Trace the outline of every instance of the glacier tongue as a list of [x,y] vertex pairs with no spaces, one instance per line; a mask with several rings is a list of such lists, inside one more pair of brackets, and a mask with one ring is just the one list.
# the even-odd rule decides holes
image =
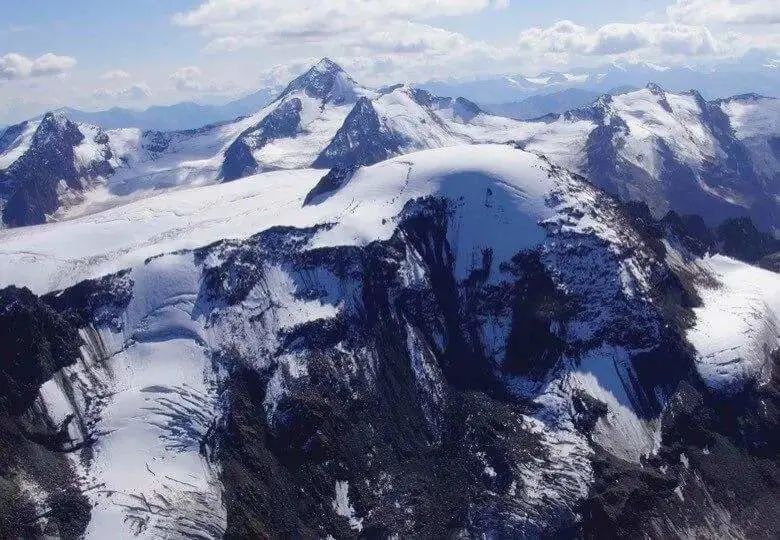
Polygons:
[[125,537],[220,536],[224,528],[225,519],[217,470],[202,452],[202,443],[217,418],[216,374],[211,363],[208,334],[198,313],[199,273],[193,263],[192,254],[160,258],[129,274],[132,298],[113,326],[98,327],[88,343],[100,345],[97,351],[88,346],[83,349],[85,361],[63,369],[63,377],[75,383],[75,402],[63,392],[72,391],[72,382],[65,387],[61,379],[53,379],[42,388],[41,395],[46,408],[56,421],[72,413],[88,419],[88,433],[79,436],[93,439],[87,454],[74,455],[76,467],[81,470],[87,494],[93,506],[92,516],[85,534],[87,538]]

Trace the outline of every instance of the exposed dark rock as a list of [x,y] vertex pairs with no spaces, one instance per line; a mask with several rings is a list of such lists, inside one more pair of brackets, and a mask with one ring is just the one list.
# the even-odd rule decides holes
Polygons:
[[453,107],[455,116],[462,120],[464,122],[468,122],[482,112],[478,105],[462,97],[459,97],[454,100]]
[[221,174],[223,181],[229,181],[244,177],[256,173],[258,169],[258,164],[253,156],[251,148],[243,138],[240,137],[229,146],[224,153],[224,160],[221,169]]
[[536,253],[523,253],[515,256],[505,270],[515,276],[516,280],[512,294],[512,326],[507,345],[506,360],[502,368],[513,374],[523,375],[535,380],[541,380],[557,362],[566,349],[565,341],[551,331],[553,323],[566,321],[575,308],[575,302],[558,289]]
[[90,325],[101,326],[106,325],[117,329],[121,326],[120,317],[121,312],[127,307],[132,297],[132,282],[129,271],[125,270],[101,278],[85,280],[63,291],[54,292],[43,296],[42,300],[62,313],[68,313],[76,317],[79,327]]
[[757,265],[768,270],[778,273],[780,273],[780,252],[775,252],[775,253],[767,255],[763,257],[756,262]]
[[404,141],[396,134],[387,131],[382,125],[375,109],[368,98],[360,98],[348,115],[343,124],[326,148],[321,152],[312,165],[316,168],[329,168],[338,167],[345,169],[377,163],[399,152]]
[[754,263],[767,256],[780,251],[780,239],[776,239],[769,234],[758,230],[749,217],[744,217],[726,220],[717,227],[717,233],[721,252],[730,256],[746,262]]
[[348,182],[352,177],[357,169],[349,168],[333,167],[327,174],[323,176],[315,186],[306,196],[304,200],[303,205],[317,204],[325,199]]
[[709,228],[701,217],[696,215],[686,215],[682,216],[671,210],[660,222],[665,229],[665,234],[680,241],[685,248],[692,253],[702,257],[708,253],[714,253],[717,249],[717,238]]
[[293,98],[284,101],[264,118],[260,122],[257,127],[259,128],[259,136],[265,139],[274,139],[294,136],[301,131],[300,120],[300,113],[302,109],[301,99]]
[[253,155],[252,151],[262,147],[270,140],[288,137],[293,137],[300,132],[300,113],[302,106],[300,99],[294,98],[283,101],[256,125],[247,129],[226,149],[220,175],[224,181],[230,181],[259,172],[259,165]]
[[39,387],[59,369],[76,361],[82,341],[73,322],[53,309],[25,288],[8,287],[0,291],[0,341],[3,345],[0,349],[0,412],[16,416],[28,409],[36,397]]
[[657,518],[656,513],[661,506],[671,506],[675,504],[674,490],[677,485],[677,479],[658,470],[622,460],[614,456],[595,444],[593,462],[594,481],[589,495],[582,507],[583,520],[581,536],[585,538],[627,538],[642,537],[641,531],[646,530],[648,518]]
[[[82,340],[77,331],[77,321],[71,316],[62,314],[26,289],[8,287],[0,291],[0,503],[0,536],[34,538],[42,537],[79,538],[83,533],[90,518],[90,505],[78,486],[78,480],[71,464],[63,454],[67,445],[67,420],[58,428],[52,429],[50,420],[32,407],[41,385],[52,377],[55,372],[78,359]],[[47,496],[45,501],[32,501],[21,488],[20,477],[23,473],[26,482],[32,482]]]
[[599,419],[605,416],[608,412],[608,408],[605,403],[593,397],[585,391],[578,389],[574,392],[572,401],[573,411],[572,415],[574,424],[577,429],[586,434],[590,434],[596,425]]

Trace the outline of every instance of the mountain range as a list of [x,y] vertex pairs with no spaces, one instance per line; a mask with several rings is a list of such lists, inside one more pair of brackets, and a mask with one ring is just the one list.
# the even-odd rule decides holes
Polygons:
[[75,122],[98,125],[104,129],[131,128],[166,130],[183,130],[197,128],[207,124],[223,121],[250,114],[267,105],[275,96],[273,88],[259,90],[224,104],[202,104],[191,102],[183,102],[170,105],[154,106],[140,110],[117,107],[101,111],[88,111],[67,107],[59,110]]
[[657,218],[670,210],[701,215],[711,226],[729,217],[750,216],[760,228],[771,233],[780,227],[777,203],[780,168],[777,151],[779,100],[751,94],[709,102],[696,92],[671,93],[654,84],[640,90],[604,97],[589,105],[530,121],[516,121],[487,113],[464,98],[440,98],[424,90],[401,85],[373,90],[360,85],[333,62],[324,60],[293,81],[272,103],[244,117],[195,129],[171,132],[133,128],[105,129],[73,121],[63,110],[6,129],[0,137],[0,208],[5,226],[25,225],[80,215],[164,190],[224,181],[274,169],[352,167],[372,164],[392,156],[432,147],[512,141],[586,176],[600,187],[624,199],[645,202]]
[[696,91],[670,92],[655,84],[598,98],[571,110],[522,121],[492,114],[465,97],[445,97],[410,85],[367,88],[325,58],[289,83],[270,103],[237,119],[186,130],[107,129],[77,120],[61,110],[8,128],[0,136],[0,473],[0,536],[260,538],[519,537],[774,537],[778,535],[780,382],[779,100],[750,94],[709,101]]
[[725,98],[734,95],[749,93],[778,97],[777,89],[780,84],[780,74],[775,60],[763,53],[751,52],[732,62],[723,62],[708,66],[663,66],[646,62],[620,62],[594,68],[573,68],[564,72],[549,70],[534,76],[516,75],[485,76],[473,79],[429,81],[417,85],[439,95],[459,95],[476,102],[486,107],[496,104],[520,101],[531,96],[550,94],[570,89],[576,89],[601,94],[623,89],[644,87],[648,82],[653,82],[672,92],[682,92],[697,88],[707,99]]

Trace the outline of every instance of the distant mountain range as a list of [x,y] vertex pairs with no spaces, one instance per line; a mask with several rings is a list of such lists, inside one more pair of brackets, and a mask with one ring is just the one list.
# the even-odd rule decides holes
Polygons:
[[[411,85],[441,96],[460,96],[476,103],[486,111],[516,119],[526,120],[583,106],[593,102],[599,95],[621,93],[643,87],[653,81],[668,91],[679,92],[695,89],[708,99],[713,99],[748,93],[777,97],[780,86],[780,71],[775,61],[759,53],[752,53],[737,61],[704,68],[680,67],[666,67],[644,62],[636,63],[615,63],[598,68],[572,69],[564,72],[547,70],[535,76],[521,75],[497,75],[471,79],[418,82]],[[260,89],[248,95],[224,104],[206,104],[187,102],[152,107],[142,110],[117,107],[101,111],[89,111],[68,107],[60,109],[73,121],[94,124],[106,130],[127,127],[165,131],[195,129],[204,125],[231,120],[254,113],[272,101],[280,93],[281,88],[272,87]]]
[[489,104],[517,102],[530,96],[556,93],[568,89],[576,89],[598,94],[609,93],[619,89],[643,87],[652,81],[670,91],[677,92],[695,89],[708,99],[712,99],[747,93],[753,93],[777,97],[780,86],[780,70],[768,59],[761,57],[749,57],[743,62],[725,63],[705,68],[659,66],[651,63],[616,63],[598,68],[574,69],[565,72],[547,71],[533,77],[521,75],[506,75],[468,80],[431,81],[418,85],[438,95],[455,95],[462,96],[490,109]]
[[546,94],[534,95],[520,100],[506,103],[484,104],[483,106],[488,112],[507,117],[520,120],[529,120],[553,113],[558,113],[590,104],[598,98],[600,94],[593,91],[576,88],[570,88],[563,90]]
[[98,125],[104,129],[113,129],[123,127],[131,127],[143,129],[170,130],[182,130],[196,128],[208,124],[236,118],[256,111],[270,102],[279,90],[272,88],[266,88],[221,105],[213,105],[185,102],[162,106],[153,106],[143,110],[139,110],[117,107],[102,111],[88,111],[67,107],[60,110],[74,121]]

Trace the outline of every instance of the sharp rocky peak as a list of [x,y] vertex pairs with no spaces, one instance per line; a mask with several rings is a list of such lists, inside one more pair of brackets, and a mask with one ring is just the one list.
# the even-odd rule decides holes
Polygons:
[[72,145],[76,145],[83,139],[83,135],[76,124],[71,121],[63,111],[51,111],[44,114],[36,130],[33,140],[33,146],[38,146],[48,144],[56,140],[62,140]]
[[343,68],[338,64],[329,58],[323,57],[319,62],[312,67],[309,71],[316,71],[322,73],[329,73],[344,72]]
[[654,82],[650,82],[646,85],[646,89],[650,91],[652,94],[661,96],[665,95],[665,92],[663,88],[657,83]]
[[361,86],[345,72],[338,64],[327,58],[323,58],[303,74],[294,79],[281,94],[280,99],[296,92],[305,92],[308,96],[321,99],[325,102],[340,103],[355,101],[360,93],[356,90]]

